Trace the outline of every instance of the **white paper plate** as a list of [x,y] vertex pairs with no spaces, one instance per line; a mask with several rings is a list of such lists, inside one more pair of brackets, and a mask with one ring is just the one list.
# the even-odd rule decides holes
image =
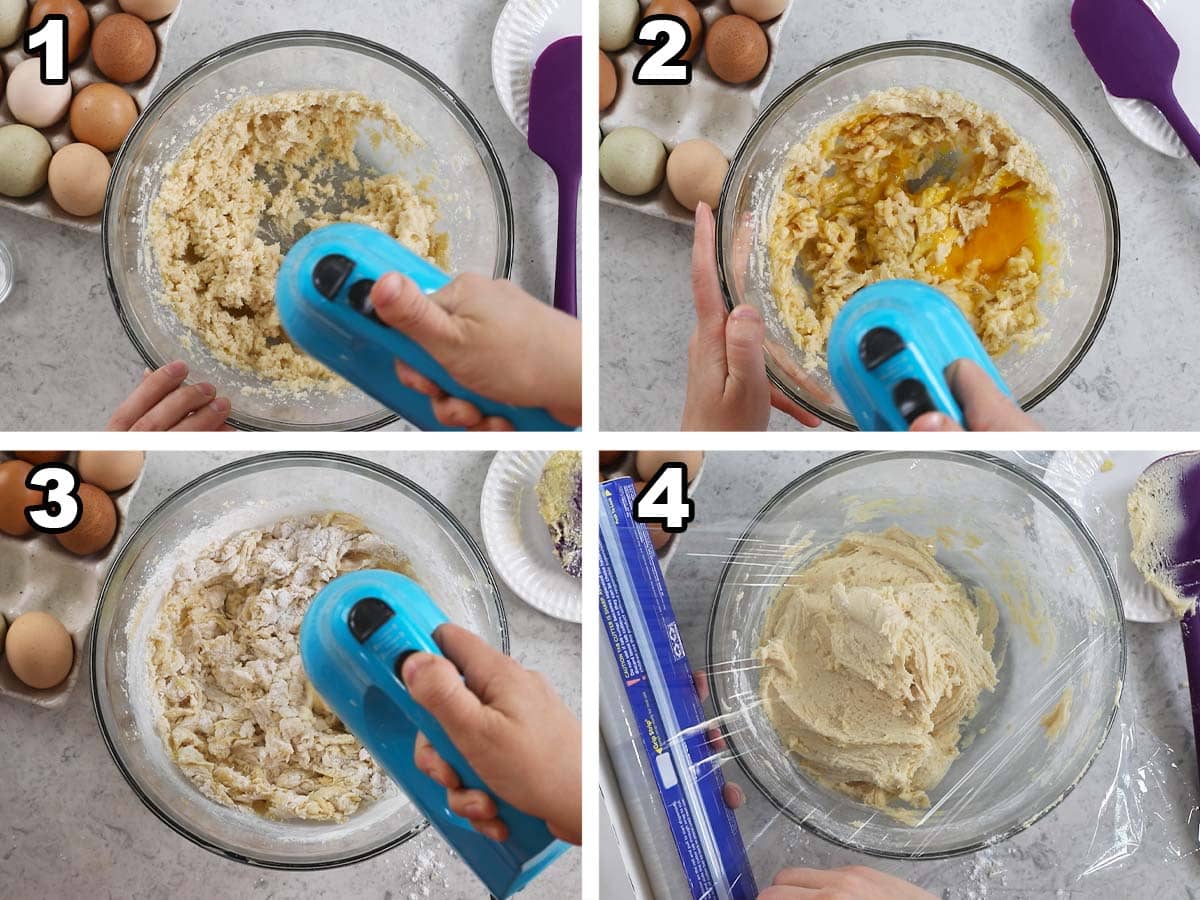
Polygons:
[[[1195,0],[1145,0],[1180,47],[1181,56],[1174,83],[1174,88],[1180,103],[1193,122],[1200,123],[1200,4]],[[1187,158],[1189,154],[1187,148],[1156,107],[1145,101],[1114,97],[1106,92],[1106,98],[1120,121],[1138,139],[1156,151],[1175,158]]]
[[546,462],[551,455],[550,451],[497,452],[487,473],[481,497],[481,524],[487,552],[496,571],[515,594],[532,607],[553,617],[577,623],[582,619],[582,580],[570,576],[563,570],[554,550],[547,526],[538,509],[536,486]]
[[[1131,560],[1132,543],[1128,523],[1127,498],[1137,479],[1148,466],[1163,456],[1162,452],[1140,451],[1107,453],[1095,451],[1063,451],[1055,454],[1047,468],[1045,483],[1071,505],[1099,544],[1117,580],[1124,607],[1125,619],[1136,622],[1162,622],[1173,618],[1168,606],[1157,590],[1148,585]],[[1109,461],[1112,468],[1104,468]]]
[[581,3],[562,0],[508,0],[499,17],[493,36],[491,60],[493,83],[501,104],[513,125],[523,134],[527,134],[530,84],[533,67],[543,50],[560,38],[582,34]]

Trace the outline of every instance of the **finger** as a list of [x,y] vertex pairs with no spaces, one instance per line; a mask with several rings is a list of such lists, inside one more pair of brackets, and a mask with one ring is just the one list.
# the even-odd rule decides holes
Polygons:
[[1036,423],[1029,417],[1006,395],[1002,392],[990,376],[972,360],[960,359],[952,364],[946,374],[953,393],[963,409],[968,428],[973,431],[1033,431],[1040,430]]
[[434,398],[446,395],[443,390],[431,380],[422,375],[402,361],[394,360],[394,366],[398,380],[405,386],[426,396]]
[[144,415],[181,384],[188,374],[188,367],[183,361],[175,361],[143,377],[141,381],[128,398],[119,405],[112,415],[107,425],[107,429],[113,431],[127,431]]
[[418,732],[414,745],[413,761],[417,768],[433,781],[446,789],[455,789],[461,787],[461,782],[456,772],[438,753],[422,732]]
[[412,280],[396,272],[390,272],[381,277],[371,289],[370,301],[381,321],[410,337],[435,356],[444,351],[453,334],[454,329],[450,315],[436,302],[424,294]]
[[498,819],[498,810],[495,802],[486,792],[474,789],[459,788],[447,791],[447,805],[453,813],[474,822],[485,822]]
[[693,673],[693,679],[699,700],[702,704],[706,702],[710,694],[709,685],[707,675],[703,670],[695,670]]
[[515,425],[510,421],[501,417],[493,416],[489,416],[483,418],[479,424],[473,426],[468,430],[479,432],[499,432],[516,431]]
[[506,655],[472,632],[453,624],[447,623],[438,627],[433,637],[447,658],[453,662],[464,677],[469,688],[479,694],[485,703],[490,701],[487,691],[488,687],[504,680],[512,671],[516,664]]
[[462,399],[443,395],[433,400],[432,405],[435,416],[442,425],[448,427],[471,428],[480,424],[484,418],[482,413],[474,404]]
[[195,412],[187,416],[169,430],[180,432],[196,432],[226,430],[231,431],[235,430],[225,424],[231,408],[228,398],[217,398]]
[[726,805],[730,810],[736,810],[744,804],[745,800],[744,794],[739,785],[732,783],[726,783],[723,789],[723,798]]
[[202,408],[214,400],[216,391],[213,385],[206,383],[179,386],[133,424],[129,430],[134,431],[168,431],[179,425],[186,416]]
[[833,887],[837,882],[837,875],[830,870],[796,867],[782,869],[771,882],[773,886],[785,886],[818,890]]
[[771,384],[771,403],[774,408],[795,419],[805,426],[811,428],[817,427],[822,423],[820,418],[785,395],[776,385]]
[[506,824],[501,820],[497,818],[484,822],[478,822],[472,821],[472,826],[478,831],[490,839],[499,843],[507,842],[509,835],[509,830]]
[[706,731],[706,738],[712,750],[719,752],[724,751],[727,747],[727,743],[720,729],[714,728]]
[[758,893],[758,900],[815,900],[823,895],[819,890],[790,886],[773,885]]
[[402,667],[401,674],[403,682],[413,699],[433,715],[457,747],[464,748],[472,746],[476,740],[484,710],[479,698],[467,687],[454,663],[445,657],[417,651],[408,657]]
[[728,376],[751,400],[760,396],[765,399],[769,392],[769,384],[766,373],[763,351],[765,328],[762,318],[757,309],[742,303],[732,311],[725,324],[725,341]]
[[963,430],[956,421],[940,412],[929,412],[921,415],[910,425],[910,431],[915,432],[962,432]]
[[693,299],[700,333],[711,339],[722,333],[727,312],[717,272],[715,241],[715,223],[711,209],[705,203],[699,203],[695,213],[695,229],[691,268]]

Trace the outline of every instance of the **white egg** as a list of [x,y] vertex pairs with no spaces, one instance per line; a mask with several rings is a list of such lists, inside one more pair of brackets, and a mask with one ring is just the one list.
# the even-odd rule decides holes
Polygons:
[[40,77],[40,59],[32,58],[20,63],[11,71],[6,88],[5,95],[11,114],[20,122],[35,128],[47,128],[62,119],[69,107],[73,91],[69,77],[65,84],[52,85],[43,83]]

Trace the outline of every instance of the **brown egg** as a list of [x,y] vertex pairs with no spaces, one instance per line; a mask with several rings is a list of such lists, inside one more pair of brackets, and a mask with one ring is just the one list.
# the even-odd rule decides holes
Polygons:
[[157,51],[154,35],[142,19],[126,13],[118,13],[104,17],[96,28],[91,44],[93,60],[101,72],[112,81],[124,84],[136,82],[145,77],[154,65]]
[[716,209],[724,179],[728,169],[728,162],[719,148],[710,142],[702,139],[693,139],[679,144],[671,152],[668,158],[666,172],[667,182],[672,194],[683,207],[694,211],[701,201],[712,209]]
[[683,463],[687,468],[688,479],[689,483],[695,478],[703,462],[703,451],[638,451],[636,459],[636,469],[639,478],[648,481],[666,462],[676,462]]
[[23,460],[8,460],[0,464],[0,531],[11,536],[23,536],[31,532],[32,527],[25,518],[24,511],[27,507],[42,503],[42,493],[25,487],[25,480],[32,466]]
[[53,462],[65,459],[68,454],[68,451],[13,451],[12,455],[17,458],[36,465],[48,462]]
[[627,451],[602,451],[599,451],[599,461],[602,466],[609,466],[615,464],[625,455]]
[[129,94],[115,85],[105,82],[90,84],[76,94],[71,104],[69,116],[70,128],[76,140],[93,146],[105,153],[111,153],[119,148],[138,115],[137,104]]
[[5,638],[5,657],[14,675],[31,688],[40,689],[53,688],[65,680],[70,673],[74,658],[74,649],[71,637],[59,620],[50,614],[39,611],[31,611],[18,616],[11,624]]
[[144,453],[140,451],[91,451],[80,451],[77,466],[80,478],[109,492],[119,491],[133,483],[141,472],[144,464]]
[[769,47],[766,35],[761,26],[751,18],[740,15],[728,15],[720,18],[710,26],[705,46],[709,66],[719,78],[729,83],[738,84],[753,81],[764,70],[769,54]]
[[618,87],[617,73],[614,64],[602,49],[599,53],[599,111],[605,111],[614,101]]
[[80,58],[87,49],[91,30],[91,23],[88,12],[78,0],[38,0],[31,9],[28,24],[28,28],[35,28],[50,14],[64,15],[67,20],[67,50],[69,62],[74,62]]
[[123,11],[135,15],[148,22],[157,21],[172,13],[179,6],[180,0],[118,0],[120,6]]
[[53,156],[48,171],[48,183],[51,194],[57,204],[68,213],[82,218],[97,215],[102,209],[111,168],[107,158],[101,151],[89,144],[77,142],[62,146]]
[[80,519],[71,530],[54,535],[65,549],[79,556],[86,556],[97,552],[107,547],[114,537],[117,525],[116,508],[107,493],[91,484],[84,483],[79,486],[78,494],[82,508]]
[[683,55],[684,59],[689,60],[693,58],[699,50],[702,42],[703,28],[703,21],[698,10],[689,0],[653,0],[646,9],[643,15],[643,19],[653,15],[670,15],[683,20],[687,26],[691,37],[689,44]]

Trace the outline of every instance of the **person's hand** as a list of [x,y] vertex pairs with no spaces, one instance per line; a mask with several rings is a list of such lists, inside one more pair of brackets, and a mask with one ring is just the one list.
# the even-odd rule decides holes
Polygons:
[[[740,808],[745,803],[745,794],[737,783],[726,781],[723,790],[723,799],[727,807],[733,810]],[[693,680],[699,700],[702,705],[707,703],[710,695],[710,689],[707,674],[702,670],[693,670]],[[713,727],[706,731],[706,741],[715,755],[723,754],[728,745],[719,727]]]
[[775,878],[770,886],[759,893],[759,900],[853,900],[937,900],[933,895],[905,881],[863,866],[849,866],[830,870],[799,868],[783,869]]
[[[446,657],[416,652],[403,663],[401,677],[412,698],[435,717],[455,746],[493,793],[523,812],[545,820],[553,836],[578,845],[582,838],[582,812],[581,731],[579,722],[540,674],[528,670],[472,633],[456,625],[444,624],[433,635]],[[457,774],[439,755],[423,734],[419,736],[413,753],[416,767],[446,789],[449,810],[469,820],[479,832],[496,841],[506,840],[509,828],[498,817],[496,802],[487,792],[464,788]]]
[[233,430],[225,424],[231,408],[228,398],[217,397],[215,387],[208,383],[184,384],[189,370],[183,361],[175,361],[154,371],[146,370],[140,383],[125,401],[118,406],[106,426],[107,431],[200,431]]
[[697,321],[689,343],[687,393],[682,422],[683,430],[731,431],[736,430],[766,430],[772,405],[807,426],[816,427],[820,421],[816,416],[794,403],[768,380],[764,354],[765,326],[758,309],[742,303],[727,315],[716,268],[715,225],[711,209],[702,202],[696,209],[692,269],[693,295]]
[[[997,387],[991,377],[972,361],[961,358],[950,365],[946,372],[949,385],[963,412],[968,429],[972,431],[1039,431],[1041,427]],[[911,426],[913,432],[958,432],[963,430],[954,420],[941,413],[931,412],[918,417]]]
[[[540,302],[508,281],[496,281],[472,274],[461,275],[443,289],[427,296],[409,278],[394,272],[383,275],[371,289],[370,301],[381,321],[412,338],[434,357],[461,386],[489,399],[518,406],[543,408],[565,425],[578,426],[582,421],[582,344],[579,320]],[[403,385],[432,398],[435,417],[445,426],[481,430],[512,430],[512,423],[498,417],[485,417],[474,404],[450,396],[411,368],[397,360],[396,374]]]

